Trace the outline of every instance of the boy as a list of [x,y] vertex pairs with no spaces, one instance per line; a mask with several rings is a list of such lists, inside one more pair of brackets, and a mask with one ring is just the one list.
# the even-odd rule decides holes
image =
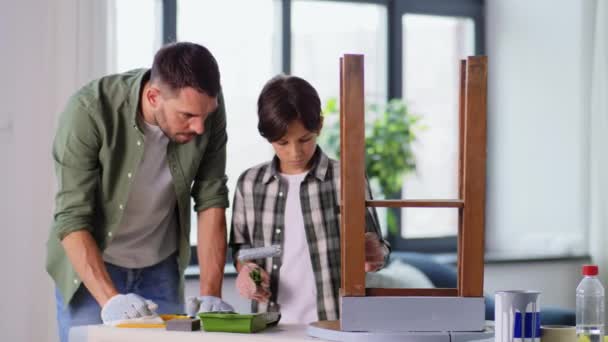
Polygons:
[[[339,315],[340,257],[339,213],[339,163],[328,158],[317,145],[316,140],[322,127],[321,104],[316,90],[306,81],[297,77],[280,75],[270,80],[264,87],[258,100],[259,133],[271,143],[276,155],[272,161],[248,169],[239,178],[235,194],[230,245],[236,258],[239,249],[267,246],[277,244],[282,246],[282,254],[276,257],[244,263],[236,262],[238,273],[236,285],[241,296],[252,300],[252,311],[281,311],[282,323],[296,323],[305,324],[319,320],[337,320]],[[375,271],[382,267],[389,252],[388,243],[382,239],[375,210],[369,207],[366,213],[366,272]],[[255,269],[261,273],[262,283],[257,287],[249,275]]]

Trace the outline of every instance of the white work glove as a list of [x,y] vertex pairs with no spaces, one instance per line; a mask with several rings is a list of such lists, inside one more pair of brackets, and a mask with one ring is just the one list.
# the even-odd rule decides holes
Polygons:
[[377,234],[370,232],[365,232],[365,272],[373,272],[378,270],[383,267],[385,262],[385,258],[388,253],[388,251],[384,244],[380,242]]
[[234,312],[234,308],[229,304],[225,302],[220,298],[213,296],[201,296],[197,297],[191,297],[187,299],[186,306],[186,311],[187,315],[191,317],[195,317],[197,313],[216,312]]
[[115,325],[131,321],[140,320],[155,320],[160,317],[156,313],[158,306],[153,302],[133,293],[129,293],[127,294],[119,294],[112,297],[103,307],[101,311],[101,316],[102,320],[105,325]]

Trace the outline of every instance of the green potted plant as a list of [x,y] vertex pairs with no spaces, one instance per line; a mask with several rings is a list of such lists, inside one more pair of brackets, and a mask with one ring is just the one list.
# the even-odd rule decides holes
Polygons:
[[[416,139],[416,133],[421,129],[420,122],[420,117],[409,112],[405,103],[400,99],[393,99],[382,105],[374,104],[368,106],[365,115],[365,133],[366,171],[375,198],[401,198],[404,175],[415,171],[416,165],[415,157],[412,151],[412,144]],[[340,149],[339,114],[338,101],[334,98],[330,98],[323,109],[324,125],[319,141],[320,146],[331,156],[335,158],[340,158]],[[393,210],[387,210],[387,226],[389,234],[399,234],[398,214]]]

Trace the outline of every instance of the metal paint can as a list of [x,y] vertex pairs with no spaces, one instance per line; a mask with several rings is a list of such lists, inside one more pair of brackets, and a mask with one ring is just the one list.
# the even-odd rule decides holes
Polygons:
[[540,292],[536,291],[518,290],[500,291],[495,294],[495,342],[540,342],[541,331],[540,326]]

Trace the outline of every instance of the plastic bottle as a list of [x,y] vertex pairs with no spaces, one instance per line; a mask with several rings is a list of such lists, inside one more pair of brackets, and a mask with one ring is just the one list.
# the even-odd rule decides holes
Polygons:
[[598,277],[598,269],[597,265],[583,265],[582,270],[583,278],[577,287],[576,292],[576,329],[578,341],[595,342],[603,342],[604,332],[605,310],[604,305],[605,291]]

